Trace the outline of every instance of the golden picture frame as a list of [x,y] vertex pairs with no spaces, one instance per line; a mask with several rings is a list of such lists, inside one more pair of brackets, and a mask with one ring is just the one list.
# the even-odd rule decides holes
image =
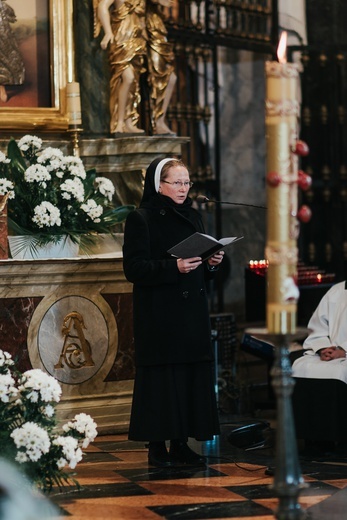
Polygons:
[[[47,5],[43,4],[48,13],[46,38],[48,45],[46,71],[47,80],[44,87],[48,89],[47,97],[48,101],[45,106],[32,106],[30,100],[27,106],[7,106],[3,102],[0,107],[0,131],[29,132],[59,132],[68,130],[68,120],[66,102],[66,82],[74,80],[74,49],[73,26],[73,0],[47,0]],[[37,88],[43,88],[38,79]],[[23,91],[26,87],[24,79]],[[25,105],[25,100],[20,103]],[[38,67],[42,64],[38,63]]]

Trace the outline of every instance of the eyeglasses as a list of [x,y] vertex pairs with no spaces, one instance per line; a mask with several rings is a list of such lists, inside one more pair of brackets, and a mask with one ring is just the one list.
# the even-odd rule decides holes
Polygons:
[[186,188],[190,188],[193,186],[193,182],[191,181],[177,181],[171,182],[163,180],[161,182],[169,184],[175,187],[176,188],[180,188],[184,186]]

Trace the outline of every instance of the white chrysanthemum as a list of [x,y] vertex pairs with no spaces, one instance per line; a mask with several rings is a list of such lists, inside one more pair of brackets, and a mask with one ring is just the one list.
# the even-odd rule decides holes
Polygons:
[[[83,456],[82,450],[78,446],[78,440],[70,436],[65,437],[63,436],[58,436],[52,443],[57,446],[61,446],[66,463],[73,469],[76,467],[77,463],[81,461]],[[60,459],[60,464],[62,464],[64,459]]]
[[48,405],[44,408],[44,412],[47,417],[53,417],[55,412],[55,410],[53,406],[52,405]]
[[[47,431],[36,424],[32,422],[26,422],[20,427],[15,429],[10,435],[13,439],[17,448],[22,452],[21,448],[24,448],[24,454],[32,461],[38,461],[42,455],[48,453],[50,448],[50,440]],[[15,459],[19,462],[18,458]]]
[[40,369],[32,369],[25,372],[22,376],[21,383],[22,383],[19,387],[19,391],[27,390],[25,391],[32,390],[29,394],[31,401],[32,399],[32,395],[36,392],[38,393],[41,400],[45,402],[53,402],[51,401],[59,402],[62,390],[57,380],[53,377],[47,374]]
[[72,179],[68,179],[63,183],[61,185],[61,191],[62,197],[66,200],[71,200],[71,197],[75,198],[78,202],[82,202],[84,199],[84,186],[82,180],[76,177]]
[[13,362],[11,354],[7,352],[0,349],[0,367],[6,367],[14,365],[14,360]]
[[97,204],[95,200],[91,199],[90,198],[87,202],[81,205],[81,209],[86,212],[91,219],[95,222],[97,223],[101,221],[99,217],[101,216],[103,212],[103,208],[102,206]]
[[64,468],[67,464],[67,460],[62,457],[61,458],[56,461],[56,462],[58,469],[60,469]]
[[0,178],[0,195],[6,195],[8,192],[9,196],[9,199],[14,199],[15,195],[13,182],[4,178]]
[[38,163],[45,166],[49,172],[61,169],[62,168],[63,156],[64,158],[63,152],[59,149],[51,147],[47,147],[40,155],[37,160]]
[[88,415],[84,413],[80,413],[75,416],[73,420],[67,423],[62,427],[65,432],[68,432],[74,429],[84,436],[85,438],[82,443],[82,447],[84,448],[88,447],[89,443],[94,441],[97,435],[97,425],[93,419]]
[[33,391],[28,394],[27,395],[27,399],[33,403],[37,403],[39,400],[39,393],[37,391]]
[[39,137],[28,135],[24,135],[18,142],[18,146],[22,151],[26,151],[31,147],[36,148],[37,150],[41,149],[42,143],[42,139],[38,138]]
[[75,177],[78,177],[84,180],[86,178],[86,174],[84,166],[82,160],[78,157],[72,156],[68,156],[64,158],[62,162],[65,168],[69,173]]
[[61,217],[59,208],[58,208],[49,202],[45,201],[40,204],[34,208],[34,216],[31,220],[38,225],[38,227],[42,228],[47,226],[51,227],[56,225],[61,227]]
[[6,373],[8,374],[0,374],[0,401],[7,403],[9,402],[11,398],[15,397],[17,395],[18,391],[15,386],[15,381],[13,377],[12,377],[10,373]]
[[95,179],[96,189],[103,195],[110,201],[112,201],[112,198],[115,192],[115,188],[114,185],[111,180],[104,177],[98,177]]
[[27,462],[29,459],[25,452],[18,451],[16,456],[15,459],[15,460],[21,464]]
[[51,179],[51,176],[49,172],[45,166],[39,164],[35,164],[28,167],[24,174],[24,177],[25,181],[31,183],[36,182],[40,183],[41,182],[46,181]]
[[4,163],[6,164],[10,163],[10,159],[8,159],[4,153],[0,151],[0,163]]

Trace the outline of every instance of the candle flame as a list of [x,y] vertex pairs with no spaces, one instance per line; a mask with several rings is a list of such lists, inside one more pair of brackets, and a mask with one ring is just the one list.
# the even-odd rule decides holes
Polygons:
[[283,31],[280,38],[277,51],[277,54],[279,62],[283,64],[287,62],[286,56],[287,40],[287,32]]

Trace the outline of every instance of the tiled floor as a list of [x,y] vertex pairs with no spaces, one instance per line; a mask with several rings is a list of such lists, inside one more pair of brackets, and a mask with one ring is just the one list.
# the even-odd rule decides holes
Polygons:
[[[66,488],[63,492],[52,492],[51,499],[60,509],[59,519],[86,520],[111,520],[190,519],[247,519],[267,520],[274,519],[277,501],[271,486],[273,479],[264,472],[273,464],[274,449],[268,438],[265,442],[271,446],[254,449],[243,449],[234,447],[227,439],[235,424],[226,422],[222,426],[222,434],[215,441],[201,444],[191,443],[191,447],[208,457],[208,464],[203,468],[186,467],[163,469],[149,467],[147,463],[147,451],[142,443],[129,442],[126,435],[99,436],[88,450],[83,462],[79,464],[77,478],[83,489]],[[321,457],[300,457],[301,470],[308,487],[299,493],[302,510],[309,513],[311,520],[344,519],[347,513],[347,458],[321,454]]]

